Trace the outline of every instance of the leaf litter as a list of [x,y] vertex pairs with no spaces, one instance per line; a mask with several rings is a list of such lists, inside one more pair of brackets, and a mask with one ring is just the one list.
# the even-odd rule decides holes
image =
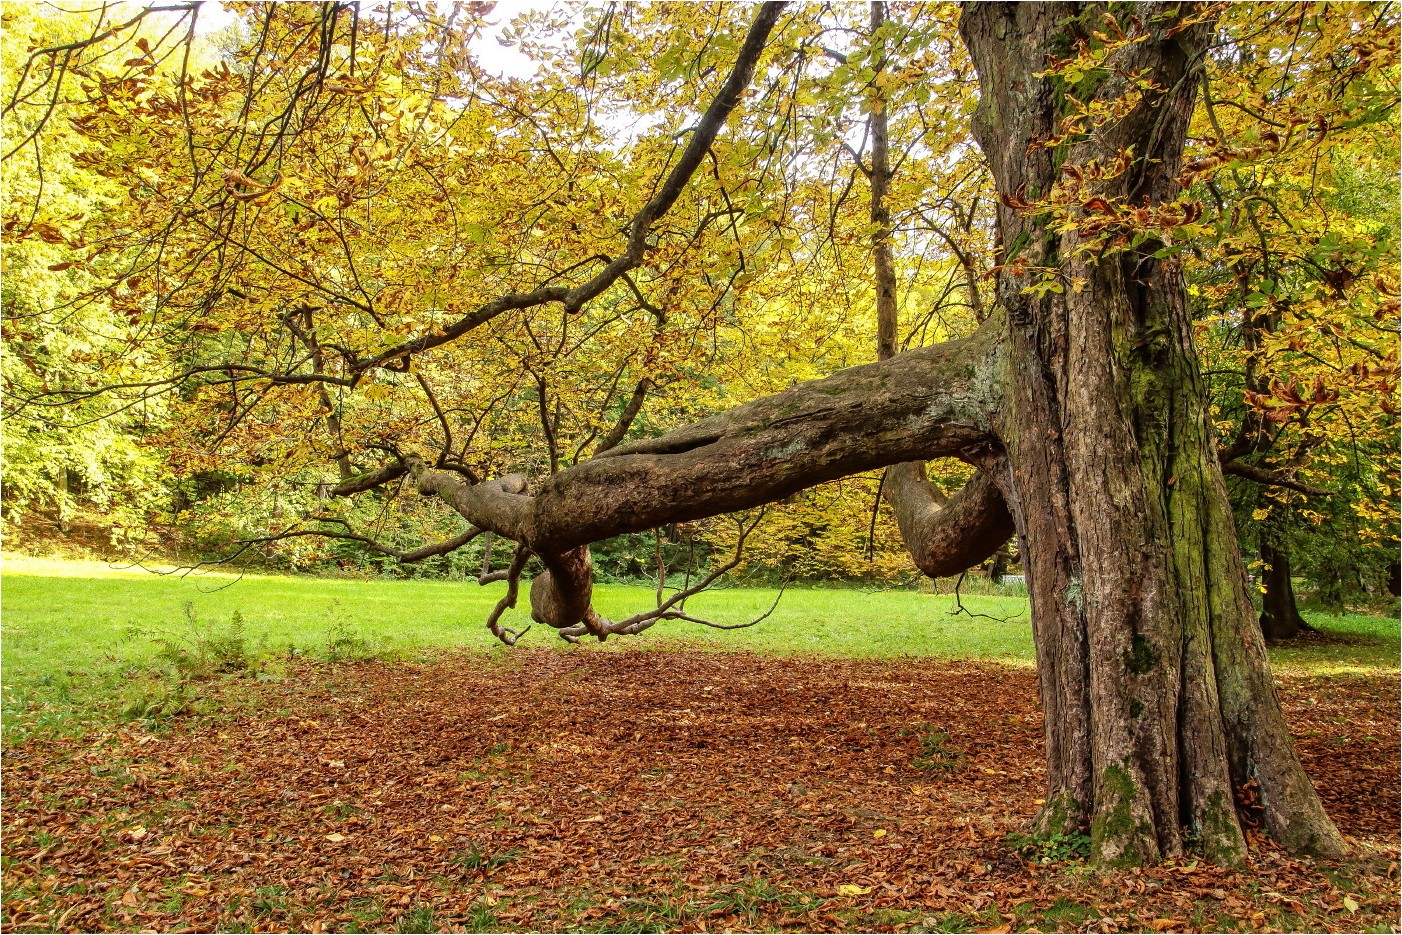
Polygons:
[[1342,860],[1291,859],[1256,834],[1250,866],[1232,870],[1185,859],[1142,870],[1100,871],[1075,859],[1074,848],[1017,846],[1045,791],[1035,672],[996,664],[922,659],[840,660],[678,651],[568,652],[529,649],[501,657],[451,655],[430,663],[304,664],[279,683],[224,685],[224,714],[159,731],[115,726],[76,738],[34,736],[4,751],[4,930],[303,931],[1329,931],[1394,930],[1398,922],[1398,684],[1387,677],[1282,677],[1278,687],[1306,766],[1354,852]]

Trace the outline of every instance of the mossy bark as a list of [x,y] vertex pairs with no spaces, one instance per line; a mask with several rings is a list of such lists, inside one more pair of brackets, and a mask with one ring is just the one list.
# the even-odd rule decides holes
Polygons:
[[[1299,764],[1272,687],[1205,410],[1180,269],[1156,237],[1116,240],[1123,228],[1060,223],[1095,218],[1029,210],[1022,204],[1082,169],[1132,153],[1129,169],[1081,191],[1080,200],[1153,207],[1178,197],[1177,171],[1210,25],[1182,23],[1187,6],[1143,3],[1134,9],[1148,36],[1109,50],[1097,81],[1070,85],[1048,73],[1048,60],[1092,37],[1072,34],[1081,22],[1099,22],[1111,8],[1094,4],[989,3],[966,6],[960,26],[981,77],[982,96],[974,127],[1004,198],[998,221],[1005,252],[997,293],[1007,321],[1007,390],[997,429],[1008,454],[1001,486],[1017,527],[1031,599],[1045,719],[1050,787],[1038,828],[1047,835],[1089,826],[1095,859],[1108,864],[1143,863],[1193,847],[1216,861],[1233,862],[1244,854],[1244,838],[1233,805],[1233,786],[1259,785],[1268,830],[1296,850],[1337,851],[1342,843]],[[1088,93],[1079,105],[1127,103],[1118,119],[1073,135],[1065,134],[1066,96]]]

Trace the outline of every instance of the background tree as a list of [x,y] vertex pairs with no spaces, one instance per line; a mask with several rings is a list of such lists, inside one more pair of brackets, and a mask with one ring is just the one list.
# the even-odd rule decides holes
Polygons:
[[1262,625],[1269,638],[1289,638],[1303,625],[1291,584],[1292,553],[1332,604],[1340,604],[1341,587],[1382,589],[1389,532],[1396,526],[1394,464],[1369,455],[1390,445],[1397,435],[1395,315],[1397,250],[1396,9],[1388,5],[1280,6],[1263,15],[1232,8],[1221,26],[1225,33],[1253,40],[1225,46],[1210,58],[1190,156],[1195,192],[1208,207],[1188,265],[1200,344],[1204,350],[1239,530],[1258,553],[1263,602]]

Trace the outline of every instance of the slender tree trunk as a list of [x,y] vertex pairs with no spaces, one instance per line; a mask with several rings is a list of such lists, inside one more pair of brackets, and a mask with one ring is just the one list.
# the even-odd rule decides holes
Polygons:
[[[1002,489],[1016,524],[1030,593],[1046,726],[1050,791],[1039,825],[1045,834],[1090,826],[1094,858],[1110,864],[1141,863],[1180,852],[1190,843],[1214,860],[1235,861],[1245,849],[1232,793],[1254,782],[1271,832],[1294,851],[1338,852],[1343,845],[1300,765],[1275,695],[1247,585],[1203,400],[1180,269],[1173,260],[1155,257],[1162,242],[1114,242],[1115,228],[1095,225],[1100,206],[1160,206],[1179,195],[1176,178],[1209,26],[1181,22],[1195,7],[1143,3],[1128,10],[1150,35],[1118,47],[1071,86],[1048,67],[1104,27],[1107,5],[984,2],[966,6],[960,26],[980,74],[982,93],[974,127],[1004,199],[998,220],[1004,253],[997,298],[1007,311],[1007,392],[999,428],[1009,456]],[[1131,105],[1117,121],[1068,127],[1065,119],[1082,105],[1119,103]],[[1067,215],[1035,208],[1060,185],[1076,194]],[[1102,171],[1127,155],[1130,164],[1119,173]],[[1069,180],[1096,176],[1100,176],[1077,192]],[[1120,27],[1135,29],[1122,12]]]
[[1001,584],[1007,575],[1012,563],[1012,551],[1009,545],[1006,543],[995,552],[990,560],[988,575],[990,582],[997,584]]
[[[884,94],[874,88],[867,102],[870,108],[869,125],[872,144],[871,165],[869,171],[871,194],[870,214],[873,227],[872,238],[876,294],[878,359],[885,360],[895,355],[898,338],[898,307],[896,297],[896,281],[892,248],[892,229],[890,211],[886,198],[891,181],[888,118]],[[882,0],[871,2],[870,24],[874,37],[886,21],[886,3]],[[885,58],[880,56],[876,65],[878,75],[885,68]]]

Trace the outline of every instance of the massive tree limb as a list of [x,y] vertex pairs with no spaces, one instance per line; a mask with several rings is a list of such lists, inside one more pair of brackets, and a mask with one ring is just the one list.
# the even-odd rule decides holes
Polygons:
[[[540,559],[546,570],[531,583],[532,617],[561,631],[580,624],[601,637],[606,629],[590,606],[591,570],[587,544],[609,537],[760,506],[825,481],[895,463],[944,457],[984,460],[996,447],[991,428],[1000,397],[1000,320],[992,319],[971,338],[913,350],[878,363],[855,367],[718,414],[656,438],[621,445],[550,477],[531,495],[524,477],[512,475],[477,484],[409,458],[421,493],[439,497],[474,525],[521,543]],[[988,483],[979,481],[934,518],[912,512],[924,563],[934,569],[982,559],[1006,539],[1006,510]],[[953,532],[954,523],[970,522],[987,532],[971,545]],[[998,531],[1003,534],[981,554],[975,555]]]

